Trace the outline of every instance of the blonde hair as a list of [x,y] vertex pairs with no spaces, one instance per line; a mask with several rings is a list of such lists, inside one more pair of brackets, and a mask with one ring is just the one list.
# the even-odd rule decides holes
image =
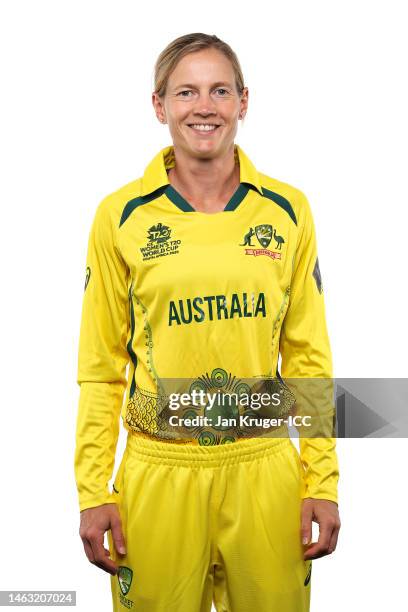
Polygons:
[[202,33],[191,33],[180,37],[170,42],[157,58],[154,69],[154,91],[161,97],[165,96],[168,79],[171,73],[182,58],[188,54],[209,48],[213,48],[218,50],[224,54],[230,61],[234,70],[236,87],[239,94],[241,95],[244,88],[244,79],[239,61],[235,53],[229,45],[214,35],[209,35]]

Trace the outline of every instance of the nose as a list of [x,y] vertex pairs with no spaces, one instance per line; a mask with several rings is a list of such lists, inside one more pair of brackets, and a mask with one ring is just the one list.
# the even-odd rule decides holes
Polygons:
[[194,114],[198,114],[204,116],[213,115],[211,114],[216,114],[216,106],[209,93],[200,93],[197,100],[194,110],[193,109]]

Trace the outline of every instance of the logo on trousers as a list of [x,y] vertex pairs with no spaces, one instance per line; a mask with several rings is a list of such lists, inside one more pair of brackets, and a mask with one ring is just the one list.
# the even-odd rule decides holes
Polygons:
[[117,575],[120,588],[123,595],[127,595],[130,589],[133,575],[133,571],[129,568],[125,566],[119,566]]

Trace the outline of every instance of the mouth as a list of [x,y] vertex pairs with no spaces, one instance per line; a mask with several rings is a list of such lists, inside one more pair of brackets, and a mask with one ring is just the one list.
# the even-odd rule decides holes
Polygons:
[[221,128],[220,124],[213,124],[207,123],[209,124],[201,123],[197,123],[193,124],[186,124],[196,133],[202,135],[213,134],[220,126]]

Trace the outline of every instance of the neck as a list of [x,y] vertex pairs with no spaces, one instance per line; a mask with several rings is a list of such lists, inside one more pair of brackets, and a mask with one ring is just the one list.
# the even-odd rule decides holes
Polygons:
[[178,147],[174,146],[175,166],[168,171],[169,182],[195,209],[205,212],[213,212],[223,208],[238,188],[240,181],[240,173],[239,164],[235,164],[234,149],[234,143],[224,155],[213,159],[203,159],[191,157]]

